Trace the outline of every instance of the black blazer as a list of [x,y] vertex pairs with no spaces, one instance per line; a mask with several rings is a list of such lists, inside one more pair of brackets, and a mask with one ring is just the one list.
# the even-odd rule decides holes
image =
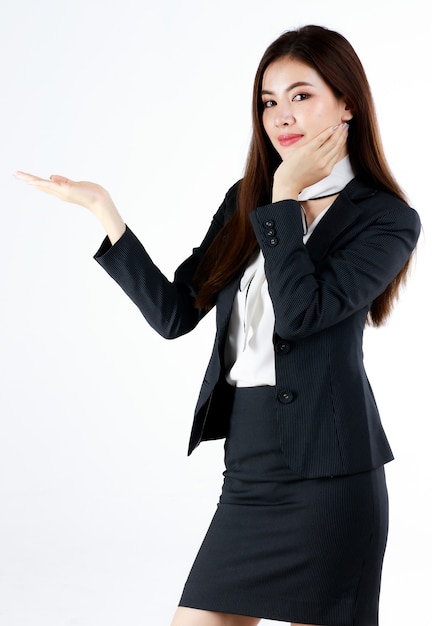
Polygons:
[[[390,194],[375,190],[354,179],[346,187],[319,223],[307,243],[303,245],[303,227],[299,205],[295,200],[282,201],[257,208],[251,214],[252,225],[259,245],[264,255],[266,276],[275,314],[274,344],[276,375],[275,407],[282,449],[288,466],[297,474],[308,477],[336,475],[365,471],[384,464],[393,458],[363,365],[362,338],[367,314],[374,299],[381,294],[409,258],[416,244],[420,230],[420,220],[415,211]],[[214,237],[235,209],[237,185],[229,190],[202,243],[176,271],[172,283],[158,270],[139,241],[129,229],[113,247],[106,238],[95,257],[135,303],[153,328],[165,338],[175,338],[193,329],[206,313],[193,307],[195,292],[192,280],[196,267]],[[240,280],[240,274],[218,294],[216,305],[216,336],[213,350],[197,402],[188,454],[203,440],[221,438],[227,436],[230,394],[224,379],[224,345],[233,301]]]

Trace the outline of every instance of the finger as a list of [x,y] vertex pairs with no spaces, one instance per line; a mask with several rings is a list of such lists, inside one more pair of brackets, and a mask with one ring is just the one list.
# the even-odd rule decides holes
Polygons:
[[26,182],[45,180],[31,174],[20,171],[15,171],[14,174],[15,177],[20,179]]
[[56,187],[56,183],[52,182],[53,181],[42,179],[43,178],[35,179],[37,178],[27,181],[31,186],[39,188],[47,191]]
[[58,183],[50,180],[41,179],[43,178],[32,177],[31,179],[26,181],[28,185],[40,191],[48,194],[57,198],[61,200],[68,200],[67,195],[64,191],[68,188],[62,183]]
[[64,200],[68,199],[67,187],[64,186],[64,184],[55,182],[49,180],[39,179],[41,180],[29,181],[28,184],[32,187],[49,194]]
[[14,175],[28,184],[32,186],[47,190],[57,183],[65,182],[69,180],[64,177],[58,176],[51,176],[49,180],[41,178],[31,174],[19,171],[15,171]]
[[63,176],[59,175],[51,175],[49,179],[44,179],[28,173],[20,171],[14,172],[15,177],[20,179],[27,183],[35,185],[41,182],[62,184],[60,183],[69,183],[73,181]]
[[51,174],[50,179],[52,182],[61,183],[67,183],[71,182],[69,179],[63,176],[59,175],[52,175]]
[[348,131],[348,127],[342,127],[336,131],[334,137],[335,141],[330,144],[328,154],[329,158],[335,157],[338,161],[344,153],[346,153],[347,147]]
[[322,164],[322,170],[327,173],[324,175],[329,175],[335,165],[347,154],[346,149],[344,149],[343,145],[340,146],[336,145],[324,155],[321,157],[319,162]]
[[340,130],[340,126],[334,126],[326,128],[322,131],[311,140],[311,146],[316,149],[320,149],[323,146],[330,141],[334,140],[337,135],[337,131]]
[[347,135],[347,128],[340,126],[330,134],[325,142],[321,144],[317,150],[322,158],[329,160],[335,159],[335,162],[340,159],[341,153],[346,149]]
[[341,137],[346,139],[348,125],[341,124],[326,128],[313,139],[311,143],[314,145],[315,149],[321,149],[325,152],[327,150],[331,150],[338,142]]

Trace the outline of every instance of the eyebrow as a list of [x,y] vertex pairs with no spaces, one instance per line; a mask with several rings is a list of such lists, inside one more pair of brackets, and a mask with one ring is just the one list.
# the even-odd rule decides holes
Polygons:
[[[310,83],[303,81],[297,81],[288,86],[286,90],[285,91],[287,92],[292,91],[291,90],[301,86],[308,86],[312,87],[314,86]],[[273,94],[275,93],[270,90],[262,90],[261,93],[263,95],[275,95]]]

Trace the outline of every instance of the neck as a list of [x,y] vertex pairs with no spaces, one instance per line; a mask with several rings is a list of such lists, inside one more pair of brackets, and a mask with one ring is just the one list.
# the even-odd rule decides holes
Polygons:
[[300,202],[303,208],[305,213],[307,226],[309,227],[320,213],[328,207],[335,201],[339,194],[337,194],[324,198],[305,201]]

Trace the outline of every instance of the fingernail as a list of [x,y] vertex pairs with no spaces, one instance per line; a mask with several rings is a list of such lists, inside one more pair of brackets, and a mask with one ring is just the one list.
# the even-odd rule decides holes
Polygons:
[[339,125],[336,125],[332,127],[333,132],[334,131],[338,129],[339,127]]
[[349,127],[348,123],[344,122],[342,125],[342,129],[345,130],[347,130]]

